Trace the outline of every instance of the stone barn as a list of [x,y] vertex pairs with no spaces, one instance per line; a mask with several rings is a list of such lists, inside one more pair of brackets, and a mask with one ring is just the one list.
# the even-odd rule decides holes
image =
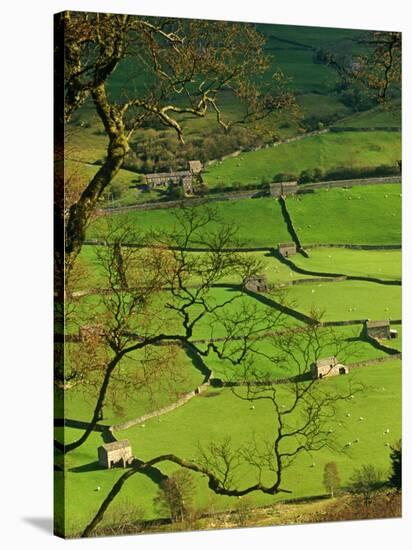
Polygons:
[[278,182],[270,184],[270,192],[271,196],[278,197],[291,195],[296,194],[298,189],[298,185],[296,181],[289,181],[287,182]]
[[131,445],[127,439],[124,440],[108,443],[103,445],[98,448],[98,458],[99,464],[106,467],[110,469],[113,465],[121,461],[124,468],[133,461],[134,457],[133,457]]
[[244,287],[248,290],[254,292],[265,292],[269,291],[267,279],[265,275],[256,275],[246,278],[244,282]]
[[329,376],[334,376],[343,374],[347,374],[349,371],[348,367],[338,362],[335,356],[333,356],[326,358],[317,360],[316,362],[311,364],[311,372],[312,378],[317,379],[323,378]]
[[383,320],[379,321],[366,321],[366,335],[371,338],[384,339],[390,339],[391,337],[390,323],[389,320]]
[[289,243],[280,243],[278,246],[278,251],[282,256],[286,258],[297,253],[297,248],[295,243],[291,242]]

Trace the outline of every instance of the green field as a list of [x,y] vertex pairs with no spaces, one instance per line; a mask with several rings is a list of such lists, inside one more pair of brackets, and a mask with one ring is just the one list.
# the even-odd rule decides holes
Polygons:
[[296,266],[306,270],[320,272],[330,272],[353,276],[376,277],[385,280],[401,280],[402,260],[402,255],[400,250],[356,250],[337,248],[326,248],[314,248],[309,250],[309,259],[298,254],[291,259]]
[[340,121],[336,126],[345,127],[361,128],[382,127],[401,127],[401,116],[400,105],[395,103],[395,104],[384,107],[377,107],[368,111],[354,114]]
[[286,300],[295,305],[295,309],[307,314],[314,308],[325,312],[323,320],[330,321],[357,319],[369,319],[373,320],[384,319],[401,319],[401,287],[380,285],[374,283],[359,281],[343,281],[334,283],[319,283],[312,286],[308,285],[299,285],[286,289]]
[[393,132],[347,132],[343,133],[329,133],[317,136],[313,136],[297,141],[242,154],[209,167],[203,177],[210,187],[215,187],[220,184],[228,185],[235,183],[244,184],[261,183],[262,179],[273,180],[276,174],[281,173],[293,174],[298,176],[302,170],[319,168],[323,171],[339,168],[358,168],[385,165],[394,166],[401,155],[400,142],[400,134]]
[[[204,382],[204,375],[196,368],[191,360],[180,348],[175,347],[165,351],[151,348],[145,356],[142,352],[134,352],[128,355],[117,368],[115,375],[127,376],[130,382],[127,388],[116,389],[116,384],[108,402],[104,409],[103,424],[116,424],[135,418],[173,403],[184,394],[193,390]],[[88,422],[92,417],[97,395],[96,387],[91,387],[86,390],[74,388],[66,392],[64,404],[65,418]],[[142,360],[146,359],[147,363],[143,364]]]
[[[277,243],[290,240],[278,203],[270,198],[261,198],[257,199],[247,199],[212,203],[211,207],[216,213],[216,221],[208,225],[208,230],[212,233],[225,224],[237,229],[235,246],[246,247],[276,247]],[[133,211],[126,214],[117,214],[110,217],[111,222],[126,223],[132,225],[138,231],[142,233],[165,231],[170,232],[181,232],[179,224],[176,218],[176,213],[180,210],[171,208],[145,211]],[[90,226],[87,238],[97,238],[105,229],[105,219],[99,219]],[[199,232],[193,245],[202,246]],[[203,206],[195,207],[201,210]]]
[[296,231],[303,245],[316,243],[345,244],[397,245],[401,244],[401,185],[389,184],[391,185],[362,186],[346,189],[340,188],[322,189],[308,195],[292,197],[287,200],[287,207],[292,219]]
[[[332,460],[336,462],[343,486],[347,483],[354,469],[362,464],[371,463],[387,471],[389,466],[389,451],[384,443],[395,441],[400,435],[400,410],[399,392],[401,371],[399,361],[394,361],[353,372],[348,377],[366,385],[368,389],[340,407],[337,416],[337,425],[333,424],[333,429],[339,430],[338,444],[342,446],[342,451],[337,453],[325,450],[310,455],[302,455],[285,474],[283,486],[292,489],[294,498],[325,493],[322,481],[324,463]],[[194,399],[184,406],[160,418],[147,421],[144,428],[137,426],[115,434],[119,439],[128,438],[144,460],[160,454],[171,452],[188,459],[197,457],[199,442],[205,447],[209,441],[220,441],[230,433],[234,447],[247,444],[252,433],[268,437],[274,432],[270,406],[264,402],[256,403],[255,409],[251,410],[249,402],[237,399],[228,389],[215,390]],[[68,533],[77,534],[91,518],[115,481],[122,473],[121,469],[103,470],[96,466],[96,447],[102,443],[99,435],[93,434],[88,443],[72,453],[67,460],[66,487],[67,527]],[[132,503],[142,509],[142,515],[148,519],[156,516],[153,500],[156,494],[156,486],[148,477],[137,475],[126,483],[121,493],[112,504],[113,508]],[[206,486],[205,480],[196,476],[196,506],[217,510],[234,508],[237,504],[236,498],[211,496]],[[256,493],[249,497],[252,505],[270,504],[285,497],[281,495],[273,497]],[[322,383],[338,387],[347,383],[346,376]],[[240,487],[254,479],[250,474],[242,471],[239,480]],[[173,464],[161,464],[162,471],[169,474],[177,468]],[[354,443],[348,452],[345,447],[346,443],[359,438],[359,443]],[[77,435],[78,430],[66,429],[73,438]],[[388,436],[382,433],[389,429]],[[108,513],[106,522],[111,521]],[[361,415],[365,420],[359,421]]]

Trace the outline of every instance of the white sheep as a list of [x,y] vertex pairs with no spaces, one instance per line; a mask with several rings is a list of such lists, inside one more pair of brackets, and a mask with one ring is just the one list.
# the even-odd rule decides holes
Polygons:
[[100,491],[101,489],[100,485],[99,487],[98,485],[95,490],[96,491]]
[[363,415],[362,417],[361,415],[359,418],[360,421],[363,421],[364,419]]
[[351,413],[347,413],[346,416],[349,417],[351,416]]

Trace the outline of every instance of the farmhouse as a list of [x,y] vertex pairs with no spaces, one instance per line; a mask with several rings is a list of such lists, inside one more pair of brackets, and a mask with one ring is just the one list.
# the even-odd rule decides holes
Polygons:
[[366,321],[366,335],[371,338],[386,339],[390,339],[391,337],[390,323],[389,320],[381,320],[379,321]]
[[125,467],[132,462],[134,458],[132,452],[131,446],[128,440],[126,438],[125,440],[117,441],[109,443],[103,445],[98,448],[98,456],[99,464],[106,467],[110,469],[117,462],[121,461],[124,468]]
[[202,163],[197,160],[189,161],[189,170],[148,174],[146,176],[146,182],[150,188],[154,189],[154,188],[162,186],[182,186],[185,194],[193,194],[193,180],[194,176],[199,177],[202,170]]
[[286,258],[292,255],[296,254],[297,250],[296,248],[296,244],[292,242],[288,243],[279,243],[278,247],[278,251],[282,256]]
[[267,279],[265,275],[256,275],[246,278],[244,282],[244,287],[248,290],[254,292],[268,292],[268,284]]
[[286,182],[279,182],[270,184],[270,192],[271,196],[278,197],[292,195],[297,193],[298,187],[297,181],[290,181]]
[[322,378],[328,376],[334,376],[342,374],[347,374],[349,370],[348,367],[342,364],[338,363],[335,355],[327,358],[317,360],[316,362],[311,364],[311,374],[313,379]]

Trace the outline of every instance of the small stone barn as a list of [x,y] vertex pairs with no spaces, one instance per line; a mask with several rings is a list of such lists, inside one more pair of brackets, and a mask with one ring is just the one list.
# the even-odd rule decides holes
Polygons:
[[132,449],[129,442],[126,438],[125,440],[117,441],[109,443],[103,445],[98,448],[98,458],[99,464],[106,467],[110,469],[113,465],[121,461],[124,468],[125,467],[132,462],[134,458],[132,453]]
[[279,243],[278,247],[278,251],[282,256],[286,258],[292,255],[296,254],[297,251],[296,244],[292,242],[288,243]]
[[244,287],[248,290],[254,292],[268,292],[268,284],[267,279],[265,275],[256,275],[246,278],[244,282]]
[[334,376],[342,374],[346,374],[349,372],[349,368],[346,366],[337,362],[336,356],[332,356],[327,358],[317,360],[316,362],[311,364],[311,372],[312,378],[317,379],[323,378],[329,376]]
[[391,337],[390,324],[389,320],[381,320],[379,321],[366,321],[366,334],[368,337],[382,339],[390,339]]
[[292,195],[297,193],[298,187],[297,181],[289,181],[287,182],[278,182],[270,184],[270,195],[276,197]]

